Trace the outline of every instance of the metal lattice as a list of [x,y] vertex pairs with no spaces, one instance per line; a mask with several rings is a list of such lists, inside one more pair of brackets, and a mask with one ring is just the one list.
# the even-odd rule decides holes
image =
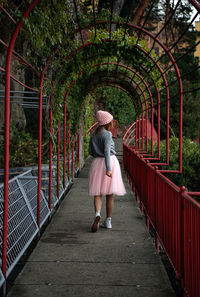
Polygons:
[[[23,254],[34,238],[39,230],[30,205],[24,190],[19,181],[17,177],[9,181],[9,194],[8,217],[8,229],[7,252],[7,277],[19,259]],[[4,190],[2,185],[0,188],[0,219],[1,241],[1,247],[2,245],[2,241],[3,219],[3,194]],[[23,174],[19,176],[20,178]],[[1,255],[2,257],[2,250]]]
[[[18,177],[19,187],[22,187],[29,202],[33,213],[34,215],[35,221],[37,221],[37,191],[38,185],[37,178],[36,176],[32,176],[32,173],[28,173],[31,175],[29,176],[25,175],[22,175]],[[41,192],[40,211],[40,227],[42,226],[50,214],[49,207],[48,209],[48,204],[42,191]]]
[[2,270],[0,268],[0,287],[4,284],[5,280],[5,279],[2,273]]

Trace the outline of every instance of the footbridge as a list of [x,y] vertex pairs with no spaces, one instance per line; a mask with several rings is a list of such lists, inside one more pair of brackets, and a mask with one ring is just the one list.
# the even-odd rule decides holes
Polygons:
[[[0,105],[1,132],[0,139],[0,161],[3,179],[0,188],[0,238],[1,246],[0,285],[3,296],[79,296],[167,296],[200,297],[200,190],[198,181],[200,164],[199,143],[200,108],[199,101],[200,82],[199,59],[200,6],[197,0],[147,0],[143,1],[71,0],[1,1],[0,6]],[[118,148],[118,157],[121,161],[127,192],[125,197],[115,197],[115,207],[112,230],[99,230],[94,234],[89,231],[93,217],[92,202],[87,193],[88,168],[91,160],[88,156],[88,143],[91,130],[96,128],[94,114],[98,108],[106,108],[105,97],[97,91],[108,88],[127,95],[126,110],[120,99],[116,104],[117,98],[107,108],[119,122],[112,132]],[[133,108],[132,117],[129,117],[128,98]]]
[[[9,297],[19,296],[23,297],[34,296],[103,296],[147,296],[176,297],[161,258],[156,251],[154,244],[155,238],[151,237],[146,227],[145,220],[141,215],[140,207],[135,198],[124,175],[124,181],[126,185],[127,194],[122,197],[115,197],[114,208],[112,222],[113,230],[101,228],[95,233],[90,232],[94,216],[93,198],[88,195],[88,173],[90,164],[92,158],[89,158],[74,183],[72,188],[61,203],[56,213],[42,235],[36,247],[28,258],[26,262],[21,260],[18,266],[23,268],[18,276],[15,280],[10,279],[12,286],[8,294]],[[117,140],[116,143],[118,154],[118,159],[122,161],[122,140]],[[102,222],[106,213],[105,208],[105,200],[103,200]]]

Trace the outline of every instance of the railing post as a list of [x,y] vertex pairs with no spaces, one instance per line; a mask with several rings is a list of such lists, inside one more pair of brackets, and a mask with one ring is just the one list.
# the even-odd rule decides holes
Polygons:
[[78,157],[77,159],[78,155],[78,137],[76,134],[75,147],[76,148],[75,155],[75,169],[77,172],[77,161]]
[[176,277],[181,279],[181,285],[183,289],[184,287],[184,253],[184,214],[183,216],[184,207],[182,194],[185,193],[186,189],[185,186],[181,186],[180,189],[180,193],[179,191],[180,197],[180,231],[179,229],[180,235],[179,249],[180,253],[180,275],[176,275],[178,276]]
[[64,101],[64,105],[63,109],[64,113],[63,130],[63,187],[65,190],[66,170],[66,101]]
[[[156,175],[155,173],[154,184],[154,198],[155,204],[154,202],[155,214],[155,244],[157,253],[159,253],[159,239],[157,233],[157,225],[156,227],[157,223],[157,204],[158,194],[159,190],[157,190],[157,184]],[[155,166],[155,170],[158,171],[158,166]]]
[[57,197],[59,200],[59,183],[60,167],[60,124],[58,121],[58,125],[57,140]]
[[68,179],[70,182],[70,121],[69,119],[68,130]]
[[72,146],[72,183],[74,180],[74,137],[73,135]]
[[49,201],[48,201],[50,212],[51,210],[51,205],[52,187],[52,144],[53,134],[52,117],[53,99],[53,89],[52,89],[50,97],[50,101],[49,118],[49,135],[50,133],[49,138]]
[[[147,214],[146,218],[147,222],[146,220],[147,228],[148,232],[149,231],[149,227],[150,227],[148,214]],[[149,192],[149,181],[147,176],[147,183],[146,183],[148,194]],[[146,160],[147,166],[149,165],[149,160]]]

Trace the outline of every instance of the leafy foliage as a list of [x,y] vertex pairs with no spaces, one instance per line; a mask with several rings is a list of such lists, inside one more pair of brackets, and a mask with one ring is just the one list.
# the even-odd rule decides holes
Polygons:
[[90,127],[91,127],[94,122],[93,109],[94,111],[94,97],[93,97],[90,95],[88,95],[85,101],[84,116],[84,136],[85,134],[84,140],[84,157],[86,158],[88,156],[89,142],[90,137],[90,133],[86,133],[89,128]]
[[[188,190],[193,191],[200,191],[199,179],[200,173],[200,148],[198,144],[187,138],[183,137],[183,147],[182,164],[183,170],[181,174],[166,174],[167,177],[180,187],[181,186],[185,186]],[[159,168],[177,170],[179,162],[178,158],[179,154],[179,139],[175,137],[171,137],[169,143],[169,157],[170,163],[169,161],[170,167],[168,168],[163,166],[159,166]],[[160,146],[161,158],[161,162],[165,162],[166,148],[166,140],[162,140]],[[155,155],[157,155],[157,145],[155,145]]]
[[[10,127],[11,132],[10,141],[10,167],[18,167],[35,165],[37,164],[38,148],[38,141],[33,139],[30,135],[29,133],[25,132],[25,130],[21,131],[20,131],[16,128],[14,124],[13,123]],[[4,149],[3,142],[1,139],[0,146],[0,165],[1,169],[3,167],[4,157]]]
[[128,125],[133,123],[135,119],[135,111],[133,103],[128,95],[122,91],[114,88],[113,87],[109,87],[105,88],[101,87],[95,93],[95,97],[100,97],[103,102],[106,109],[107,110],[113,114],[115,120],[116,119],[120,125]]
[[[109,32],[110,14],[110,1],[105,1],[105,5],[101,6],[96,16],[96,21],[104,21],[108,24],[96,24],[95,29],[88,30],[88,26],[93,20],[93,12],[89,1],[83,2],[79,1],[78,14],[80,26],[84,28],[81,34],[76,32],[76,17],[73,3],[68,0],[57,0],[49,1],[45,0],[39,2],[25,21],[16,45],[25,53],[24,56],[40,73],[43,68],[48,57],[51,57],[51,63],[45,74],[45,80],[42,92],[48,96],[51,90],[51,81],[55,82],[53,106],[53,117],[54,131],[52,135],[56,136],[56,130],[58,122],[62,123],[63,117],[63,104],[66,93],[72,81],[74,82],[67,99],[67,114],[70,119],[72,135],[76,133],[79,128],[81,116],[86,107],[90,109],[90,115],[94,105],[87,103],[87,95],[91,90],[92,78],[95,72],[91,68],[94,64],[108,62],[120,62],[131,67],[141,74],[152,86],[152,82],[142,71],[142,65],[156,83],[159,89],[163,89],[163,82],[157,69],[140,49],[148,50],[147,41],[143,40],[142,34],[138,41],[136,30],[127,30],[122,26],[114,26],[115,30]],[[133,121],[133,116],[141,110],[135,110],[129,99],[122,92],[107,88],[101,94],[106,98],[105,107],[114,114],[120,123],[126,124]],[[200,111],[200,104],[198,100],[199,91],[184,95],[184,135],[193,138],[200,123],[198,115]],[[185,30],[192,9],[183,0],[184,6],[181,2],[180,8],[173,19],[174,26],[169,25],[166,29],[167,34],[171,34],[172,28],[178,36]],[[173,128],[176,135],[178,135],[178,126],[179,116],[178,111],[179,101],[177,97],[170,101],[170,124]],[[165,5],[166,1],[156,0],[153,9],[152,27],[159,21],[164,19]],[[192,55],[186,55],[184,59],[179,60],[178,65],[183,76],[188,68],[196,68],[197,62]],[[198,85],[199,74],[197,70],[196,75],[189,76],[184,78],[184,91],[188,91]],[[113,15],[113,21],[126,22],[128,10],[131,1],[127,1],[121,14],[124,18]],[[24,0],[23,5],[9,11],[16,20],[20,20],[24,7],[28,5]],[[189,45],[193,45],[196,39],[194,31],[189,31],[182,40],[182,46],[185,42]],[[174,48],[173,56],[177,59],[184,54],[187,48]],[[82,40],[92,44],[84,47],[69,58],[70,53],[82,44]],[[179,88],[178,83],[170,86],[170,97],[178,94]],[[175,76],[174,71],[168,72],[166,73],[169,84],[174,81]],[[31,78],[26,74],[27,81],[37,85],[35,77]],[[96,68],[99,72],[107,70],[107,66],[103,65]],[[162,59],[158,62],[162,66],[166,66],[169,61]],[[161,94],[161,105],[165,104],[164,90]],[[166,110],[162,108],[161,118],[166,118]],[[132,9],[136,8],[139,1],[134,1]],[[157,60],[158,58],[152,50],[151,55]],[[151,90],[154,98],[156,97],[153,86]],[[139,79],[135,77],[135,81],[139,83]],[[149,96],[145,89],[144,95]],[[115,68],[109,66],[109,71]],[[166,132],[163,128],[163,138]],[[124,73],[130,74],[127,69]],[[36,138],[36,133],[31,134]],[[7,0],[1,3],[8,3]],[[101,42],[106,40],[110,42]]]

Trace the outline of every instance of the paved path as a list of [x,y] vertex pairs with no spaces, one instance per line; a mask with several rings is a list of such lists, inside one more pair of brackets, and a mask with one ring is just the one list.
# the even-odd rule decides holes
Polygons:
[[[151,238],[148,233],[135,200],[130,193],[125,177],[124,180],[127,190],[127,195],[123,197],[115,197],[115,206],[112,220],[113,230],[100,229],[97,233],[91,233],[90,229],[94,214],[93,211],[93,198],[89,197],[87,193],[87,182],[88,172],[91,160],[89,159],[80,174],[78,179],[76,179],[72,188],[60,206],[25,265],[8,294],[9,297],[98,297],[174,297],[167,275],[158,255],[156,253]],[[122,154],[121,144],[117,143],[118,155]],[[102,216],[105,217],[105,199],[104,202]]]

